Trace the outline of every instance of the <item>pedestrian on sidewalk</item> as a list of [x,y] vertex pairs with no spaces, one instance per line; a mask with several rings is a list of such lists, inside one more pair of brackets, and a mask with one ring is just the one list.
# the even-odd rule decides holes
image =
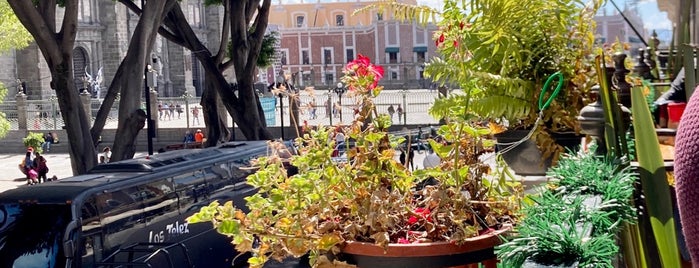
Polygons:
[[44,134],[44,143],[42,143],[42,149],[46,152],[50,152],[50,148],[52,143],[53,143],[53,135],[49,132],[48,132]]
[[398,104],[396,111],[398,115],[399,123],[399,125],[402,121],[403,123],[403,114],[404,112],[402,106],[401,108],[401,104]]
[[195,132],[194,138],[195,142],[200,143],[202,143],[204,140],[204,135],[201,130],[202,129],[197,129],[196,134]]
[[39,183],[43,183],[47,181],[47,174],[49,171],[49,169],[47,165],[47,161],[40,153],[36,152],[35,155],[34,164],[37,174],[37,180]]
[[193,119],[192,120],[193,125],[198,125],[199,123],[199,110],[197,106],[194,106],[194,108],[192,110]]
[[391,104],[388,108],[388,112],[391,119],[391,123],[393,123],[393,116],[395,113],[395,109],[393,105]]

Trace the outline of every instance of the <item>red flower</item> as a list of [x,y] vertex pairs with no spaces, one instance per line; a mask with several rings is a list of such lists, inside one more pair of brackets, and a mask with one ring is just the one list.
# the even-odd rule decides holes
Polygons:
[[459,44],[457,40],[454,40],[453,42],[453,46],[456,47],[458,47]]
[[443,33],[442,33],[439,38],[439,42],[442,43],[445,41],[445,37]]
[[465,25],[464,22],[460,22],[459,26],[462,31]]
[[347,64],[344,71],[346,75],[343,81],[347,83],[347,86],[350,91],[358,90],[364,92],[368,92],[376,88],[380,79],[383,78],[384,70],[381,66],[371,64],[369,58],[359,53],[357,58]]

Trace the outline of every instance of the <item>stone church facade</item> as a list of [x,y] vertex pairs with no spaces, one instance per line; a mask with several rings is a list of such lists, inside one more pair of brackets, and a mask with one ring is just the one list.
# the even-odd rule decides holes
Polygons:
[[[101,68],[104,77],[97,97],[97,90],[91,90],[95,98],[104,96],[122,59],[126,54],[130,38],[140,17],[114,0],[81,0],[78,21],[78,32],[73,53],[75,85],[81,90],[88,87],[85,74],[95,77]],[[151,54],[151,64],[158,72],[158,95],[164,97],[180,97],[186,92],[194,96],[200,96],[202,92],[204,72],[190,51],[169,41],[158,35]],[[24,90],[29,100],[49,99],[54,93],[50,86],[51,76],[47,65],[37,45],[33,44],[24,49],[13,51],[0,55],[0,71],[0,80],[8,89],[7,99],[12,99],[19,90]],[[180,3],[193,28],[206,45],[219,45],[219,35],[223,9],[219,7],[204,7],[204,0],[182,0]],[[134,1],[138,5],[140,1]]]

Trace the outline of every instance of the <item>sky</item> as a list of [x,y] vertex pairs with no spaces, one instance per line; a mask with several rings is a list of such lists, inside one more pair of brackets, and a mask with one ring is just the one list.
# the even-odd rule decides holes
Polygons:
[[[666,12],[659,11],[657,4],[657,0],[614,0],[617,5],[623,10],[626,2],[636,2],[640,14],[644,21],[644,27],[650,32],[655,29],[672,30],[672,23],[668,20]],[[432,7],[439,8],[443,5],[443,0],[416,0],[420,4],[428,5]],[[612,4],[608,0],[604,8],[607,10],[608,14],[612,14],[617,11]]]

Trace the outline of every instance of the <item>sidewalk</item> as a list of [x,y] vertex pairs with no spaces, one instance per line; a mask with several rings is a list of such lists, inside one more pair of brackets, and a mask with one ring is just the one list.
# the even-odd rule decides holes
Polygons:
[[[20,171],[18,167],[24,156],[24,154],[0,154],[0,159],[4,164],[0,166],[0,192],[26,184],[25,175]],[[70,158],[68,154],[53,154],[50,153],[42,155],[46,158],[49,169],[48,177],[55,175],[60,179],[61,178],[72,176],[72,170],[70,162]]]
[[[24,154],[0,154],[0,161],[4,163],[0,167],[0,192],[15,188],[19,186],[26,185],[26,176],[19,170],[18,166],[24,157]],[[54,175],[61,179],[73,176],[71,164],[71,160],[68,154],[56,154],[48,153],[43,155],[47,161],[47,165],[50,169],[47,175],[48,179]],[[134,157],[138,157],[147,154],[144,152],[137,152]]]

